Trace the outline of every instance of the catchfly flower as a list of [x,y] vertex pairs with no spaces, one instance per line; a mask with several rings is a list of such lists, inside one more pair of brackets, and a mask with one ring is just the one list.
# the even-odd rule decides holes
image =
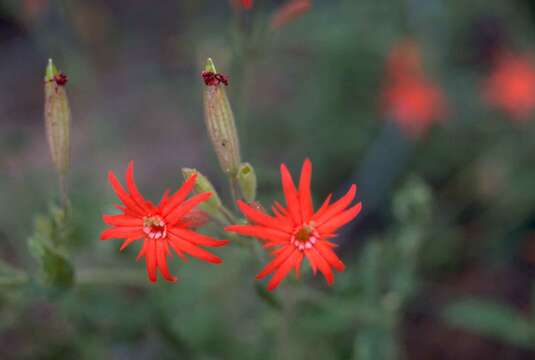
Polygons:
[[381,95],[382,110],[398,124],[402,131],[411,137],[416,138],[424,134],[429,127],[443,116],[445,112],[445,100],[441,88],[430,80],[424,72],[419,47],[413,40],[403,40],[394,46],[388,56],[386,67],[385,85]]
[[535,66],[531,58],[527,55],[516,55],[509,53],[505,53],[498,57],[496,64],[491,73],[486,80],[484,87],[483,97],[489,104],[509,115],[512,120],[521,121],[528,120],[535,109]]
[[299,278],[302,261],[306,257],[315,275],[318,269],[323,275],[329,285],[334,282],[333,268],[338,271],[343,271],[345,266],[332,249],[337,246],[329,240],[336,236],[336,230],[355,218],[361,210],[362,206],[360,202],[350,207],[356,193],[356,185],[353,184],[345,195],[335,202],[331,203],[332,194],[327,197],[323,204],[318,210],[314,211],[310,187],[312,170],[311,160],[306,159],[302,167],[299,183],[297,189],[285,164],[281,164],[281,175],[283,190],[286,201],[286,207],[276,201],[272,209],[274,216],[267,214],[256,206],[250,205],[242,201],[236,202],[239,208],[249,221],[248,225],[235,225],[227,226],[224,230],[254,237],[264,241],[264,247],[274,249],[270,254],[275,258],[257,275],[257,279],[261,279],[274,272],[268,284],[268,290],[274,290],[291,270],[295,269],[296,274]]
[[216,239],[195,232],[193,228],[199,225],[199,219],[197,206],[208,199],[212,194],[208,192],[201,193],[186,199],[195,186],[196,174],[190,176],[177,191],[171,195],[166,191],[157,206],[143,198],[136,185],[134,178],[134,163],[130,161],[126,174],[126,190],[120,183],[114,173],[110,171],[108,175],[109,180],[122,205],[115,205],[123,213],[116,215],[103,215],[103,221],[112,227],[101,232],[101,240],[116,238],[125,239],[120,248],[121,251],[137,240],[143,240],[143,244],[137,258],[145,257],[147,273],[150,281],[157,282],[157,268],[165,279],[172,282],[176,281],[176,277],[170,274],[167,262],[167,257],[172,256],[170,249],[174,250],[182,260],[187,261],[186,254],[211,263],[222,263],[221,259],[199,246],[216,247],[224,246],[229,241]]

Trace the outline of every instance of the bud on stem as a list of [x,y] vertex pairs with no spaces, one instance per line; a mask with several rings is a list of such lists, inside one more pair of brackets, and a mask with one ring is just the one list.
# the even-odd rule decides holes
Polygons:
[[196,174],[196,182],[194,186],[194,192],[199,193],[209,192],[213,195],[209,199],[199,205],[200,210],[201,209],[213,218],[222,221],[230,221],[229,214],[228,210],[224,206],[220,198],[215,189],[209,180],[202,174],[198,170],[189,168],[182,168],[182,173],[185,180],[189,179],[192,175]]
[[67,81],[67,76],[57,70],[51,59],[50,59],[46,69],[44,81],[44,88],[45,102],[44,107],[46,132],[51,156],[60,178],[60,189],[65,201],[66,197],[63,185],[64,181],[64,177],[69,168],[70,154],[70,130],[71,114],[68,100],[65,88]]
[[252,165],[248,163],[242,163],[239,168],[237,175],[237,180],[240,188],[241,194],[246,202],[251,203],[255,200],[256,196],[257,182],[256,174],[254,169]]
[[205,121],[209,135],[221,166],[224,172],[231,177],[236,176],[240,162],[240,157],[239,142],[233,113],[224,88],[228,83],[228,79],[223,75],[217,73],[214,65],[210,57],[207,61],[203,75],[205,86],[203,96],[204,103]]

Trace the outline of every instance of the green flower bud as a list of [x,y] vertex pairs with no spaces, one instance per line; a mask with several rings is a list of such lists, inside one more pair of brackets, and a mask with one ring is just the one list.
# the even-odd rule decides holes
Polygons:
[[235,176],[241,161],[240,158],[239,141],[235,124],[234,115],[226,94],[225,88],[228,84],[228,79],[223,75],[216,72],[215,65],[209,57],[202,75],[205,83],[203,98],[204,104],[205,122],[207,127],[208,133],[223,171],[228,175]]
[[209,214],[210,216],[218,218],[221,216],[220,211],[222,204],[221,200],[215,189],[209,180],[196,169],[187,168],[183,168],[181,170],[185,180],[189,179],[194,173],[197,176],[195,185],[193,190],[197,193],[209,192],[213,194],[209,199],[199,205],[199,208]]
[[251,203],[255,200],[256,196],[257,184],[257,179],[255,171],[252,165],[248,163],[242,163],[239,168],[237,175],[237,180],[243,197],[246,202]]
[[68,78],[56,68],[51,59],[50,59],[45,73],[44,86],[45,103],[44,104],[45,124],[48,142],[52,159],[61,177],[65,174],[69,167],[70,155],[70,131],[71,113],[65,87]]

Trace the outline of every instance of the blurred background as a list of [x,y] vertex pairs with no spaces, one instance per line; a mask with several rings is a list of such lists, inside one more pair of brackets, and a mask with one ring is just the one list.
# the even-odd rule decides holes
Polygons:
[[[535,0],[391,0],[254,0],[180,0],[152,2],[137,0],[1,0],[0,15],[0,359],[535,359],[535,166],[535,62]],[[253,278],[262,266],[246,249],[231,245],[217,251],[226,261],[217,267],[193,260],[184,266],[176,259],[170,265],[180,282],[148,284],[143,263],[136,263],[137,244],[120,254],[118,241],[99,242],[102,213],[113,213],[115,199],[105,176],[110,168],[122,177],[129,160],[135,160],[138,185],[145,196],[156,201],[166,187],[177,188],[182,181],[180,167],[194,167],[210,178],[224,199],[228,201],[227,181],[220,171],[203,124],[201,69],[209,55],[230,81],[227,91],[236,116],[243,158],[255,166],[259,183],[259,201],[265,205],[281,198],[278,167],[285,161],[296,175],[305,156],[312,158],[314,203],[318,206],[329,193],[341,194],[355,181],[364,212],[340,234],[338,252],[348,267],[331,288],[309,274],[297,285],[291,281],[270,295]],[[72,209],[68,240],[52,268],[74,273],[74,280],[50,284],[42,279],[51,268],[41,265],[28,240],[56,230],[59,198],[56,174],[49,155],[43,123],[43,75],[49,57],[69,76],[67,88],[72,112],[72,161],[67,183]],[[206,231],[221,237],[215,226]]]

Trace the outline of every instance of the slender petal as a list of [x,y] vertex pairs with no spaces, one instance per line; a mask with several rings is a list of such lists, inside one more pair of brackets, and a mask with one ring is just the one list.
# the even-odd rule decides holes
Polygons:
[[300,223],[301,217],[299,206],[299,201],[297,191],[291,176],[286,166],[283,163],[280,168],[281,172],[281,179],[286,200],[287,209],[291,217],[295,224]]
[[265,267],[256,277],[257,279],[261,279],[270,274],[271,273],[283,263],[287,258],[291,256],[297,251],[295,247],[291,246],[287,246],[284,251],[273,260],[265,266]]
[[289,234],[285,233],[285,232],[275,228],[271,228],[254,225],[232,225],[225,227],[225,231],[238,233],[242,235],[253,236],[263,240],[276,241],[287,241],[289,238]]
[[307,257],[308,257],[312,258],[315,264],[319,270],[324,276],[327,281],[327,282],[330,286],[332,284],[334,280],[334,276],[332,271],[329,265],[325,259],[319,254],[315,248],[312,248],[306,251]]
[[127,188],[133,199],[139,206],[141,208],[146,212],[148,209],[146,203],[146,201],[141,194],[138,189],[135,183],[134,176],[134,164],[131,160],[127,169],[126,180]]
[[195,207],[201,203],[207,200],[211,195],[211,193],[206,192],[204,193],[198,194],[185,201],[181,205],[177,207],[170,213],[164,218],[170,225],[174,225],[178,221],[179,221],[181,217],[188,213]]
[[244,202],[238,199],[237,204],[242,213],[251,221],[260,225],[268,227],[282,228],[288,232],[290,232],[292,229],[288,223],[282,223],[277,219],[265,214],[260,211],[255,209]]
[[228,244],[229,240],[218,240],[205,235],[200,234],[196,232],[184,229],[174,228],[169,230],[170,233],[178,237],[191,242],[197,245],[200,245],[214,247],[220,247]]
[[338,214],[346,208],[353,200],[355,196],[356,192],[356,185],[353,184],[345,195],[337,201],[328,207],[328,209],[320,216],[315,215],[312,219],[316,221],[316,225],[320,225]]
[[359,203],[337,216],[332,218],[328,221],[318,227],[319,230],[324,233],[329,233],[334,231],[340,227],[344,225],[355,218],[360,212],[362,208],[362,203]]
[[122,251],[132,243],[135,241],[139,240],[143,237],[141,236],[136,236],[134,237],[130,237],[125,239],[125,240],[122,244],[120,248],[120,251]]
[[117,195],[121,201],[128,209],[136,214],[136,215],[143,216],[145,212],[131,197],[124,189],[112,171],[109,171],[108,176],[109,181]]
[[144,246],[145,250],[144,252],[146,264],[147,273],[149,278],[152,283],[157,281],[157,268],[156,245],[157,240],[151,239],[146,239]]
[[188,178],[177,192],[170,197],[162,209],[162,216],[166,217],[178,206],[184,201],[187,196],[192,190],[195,184],[196,180],[196,174],[194,174]]
[[102,217],[104,222],[108,225],[113,226],[128,226],[126,227],[142,226],[144,221],[140,218],[138,218],[126,215],[103,215]]
[[288,274],[294,267],[298,258],[295,256],[289,256],[284,262],[277,270],[269,281],[267,289],[270,291],[274,290],[280,283]]
[[215,263],[221,263],[222,261],[220,258],[214,255],[209,252],[198,247],[187,241],[178,238],[173,236],[169,236],[170,244],[176,251],[177,248],[181,251],[192,256],[208,262]]
[[324,244],[325,243],[321,241],[316,244],[316,248],[321,255],[329,264],[331,266],[338,271],[341,272],[345,270],[345,266],[344,264],[338,257],[330,247]]
[[317,218],[321,217],[324,212],[329,208],[329,203],[332,197],[332,193],[328,195],[324,202],[316,212],[313,216],[313,218]]
[[313,206],[311,192],[311,184],[312,166],[310,160],[306,159],[303,164],[299,184],[299,195],[300,205],[303,224],[309,221],[313,213]]
[[126,237],[130,238],[136,236],[143,237],[143,233],[140,227],[118,227],[116,228],[105,229],[101,234],[100,240],[107,240],[113,238],[124,238]]
[[177,277],[170,274],[168,267],[167,260],[167,254],[168,252],[167,247],[167,243],[163,241],[156,241],[156,250],[157,264],[160,272],[165,279],[171,282],[175,282]]

